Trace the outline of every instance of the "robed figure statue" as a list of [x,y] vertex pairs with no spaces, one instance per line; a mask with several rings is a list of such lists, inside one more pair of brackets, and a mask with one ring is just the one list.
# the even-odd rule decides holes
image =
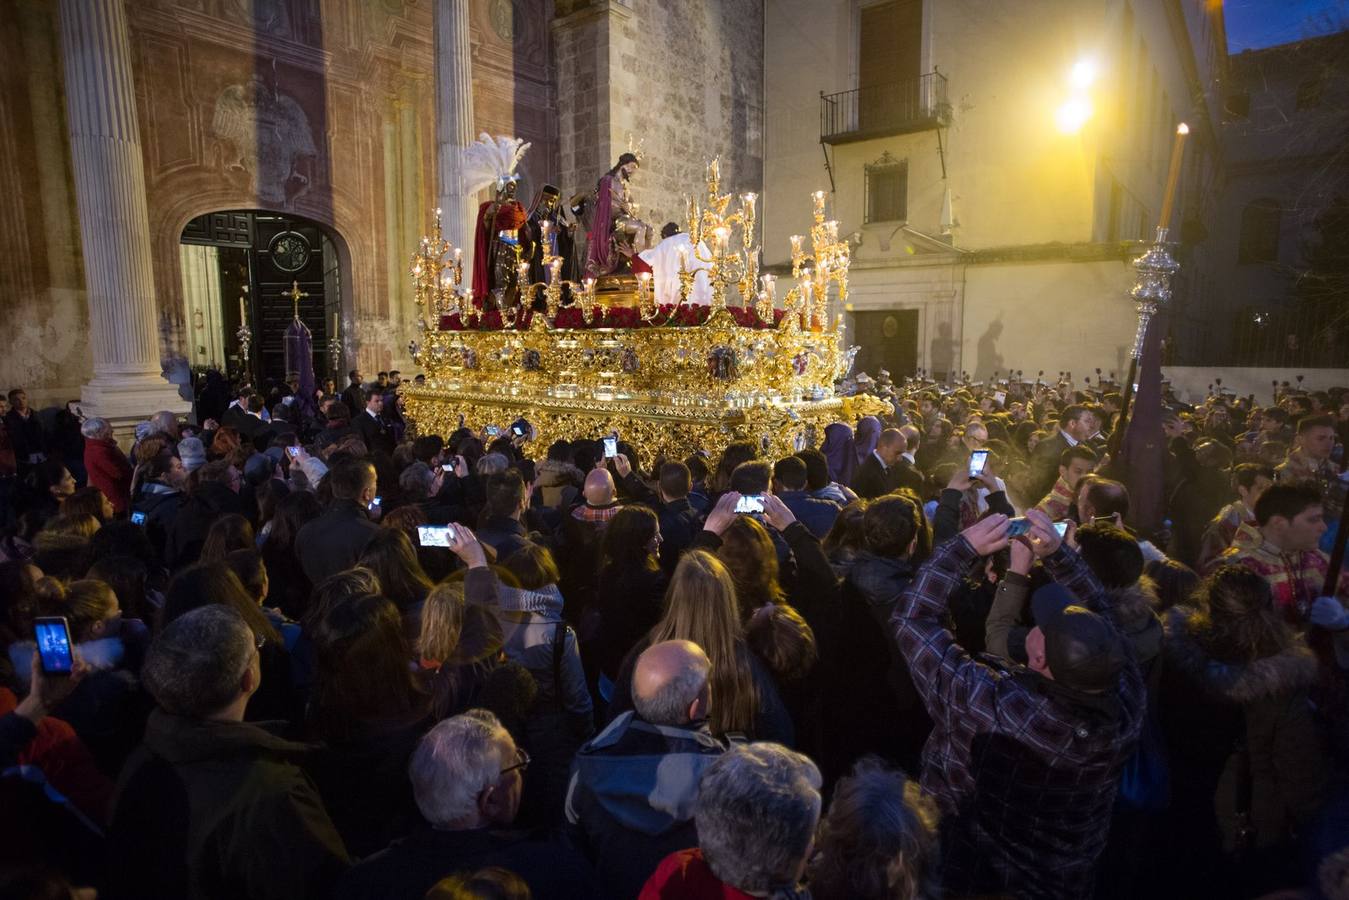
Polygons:
[[599,180],[595,193],[588,237],[587,276],[596,277],[631,272],[631,257],[652,245],[652,228],[639,218],[639,208],[632,198],[629,189],[629,179],[639,166],[638,157],[632,153],[623,153],[617,164]]
[[[526,212],[523,205],[516,199],[517,178],[513,177],[498,182],[499,187],[494,199],[480,205],[475,232],[473,287],[473,298],[484,301],[489,297],[494,298],[500,308],[512,306],[518,293],[518,272],[515,248],[521,237],[520,232],[526,221]],[[520,258],[528,259],[527,253]]]
[[494,192],[493,199],[480,205],[475,228],[472,287],[473,298],[487,308],[490,301],[500,308],[514,306],[518,297],[518,262],[528,259],[528,254],[517,256],[516,249],[528,215],[516,196],[519,180],[516,170],[523,155],[530,145],[519,139],[482,133],[476,141],[460,150],[460,176],[463,190],[471,194],[490,186]]

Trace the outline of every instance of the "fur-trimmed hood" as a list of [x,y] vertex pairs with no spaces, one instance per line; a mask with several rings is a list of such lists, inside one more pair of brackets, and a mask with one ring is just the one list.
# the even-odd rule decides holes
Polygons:
[[1155,587],[1151,580],[1145,577],[1134,584],[1121,588],[1108,588],[1105,592],[1110,611],[1110,617],[1123,636],[1133,644],[1136,661],[1145,666],[1162,652],[1163,638],[1163,628],[1154,611],[1157,603]]
[[536,465],[535,474],[535,487],[551,487],[569,485],[580,487],[584,481],[584,474],[573,464],[558,460],[546,459]]
[[1200,686],[1211,696],[1242,705],[1284,696],[1309,687],[1318,678],[1318,661],[1300,637],[1277,654],[1246,663],[1226,663],[1213,658],[1204,646],[1211,627],[1195,609],[1186,607],[1176,607],[1168,611],[1165,622],[1167,666],[1183,673],[1187,679]]

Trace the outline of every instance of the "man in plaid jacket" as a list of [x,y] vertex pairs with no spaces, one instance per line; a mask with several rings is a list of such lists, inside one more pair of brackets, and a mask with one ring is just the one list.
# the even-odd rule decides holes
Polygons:
[[1106,842],[1121,769],[1139,737],[1146,701],[1145,686],[1131,651],[1109,620],[1104,589],[1079,556],[1063,544],[1050,519],[1039,510],[1030,510],[1027,540],[1050,574],[1078,601],[1027,635],[1028,668],[988,656],[973,660],[946,626],[948,600],[981,557],[1008,545],[1009,519],[999,514],[983,519],[937,549],[900,600],[891,624],[934,725],[923,754],[922,788],[942,807],[943,884],[952,895],[1003,893],[1036,898],[1083,898],[1091,896],[1094,866]]

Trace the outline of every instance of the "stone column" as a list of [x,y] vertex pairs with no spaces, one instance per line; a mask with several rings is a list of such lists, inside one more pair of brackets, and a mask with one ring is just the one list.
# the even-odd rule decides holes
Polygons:
[[476,214],[475,198],[464,192],[459,163],[459,150],[474,140],[469,0],[436,0],[435,11],[437,186],[437,206],[441,209],[444,235],[453,245],[465,249],[465,285],[472,284],[472,251]]
[[186,413],[191,407],[161,375],[157,310],[144,175],[124,0],[60,0],[61,43],[73,171],[90,320],[89,340],[94,364],[94,379],[82,388],[81,405],[86,414],[107,417],[121,433],[160,409]]

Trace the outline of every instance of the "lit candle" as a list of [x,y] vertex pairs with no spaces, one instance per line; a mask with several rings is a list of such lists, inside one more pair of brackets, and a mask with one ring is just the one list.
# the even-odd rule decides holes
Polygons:
[[462,248],[454,248],[454,259],[456,263],[460,263],[462,259]]
[[792,235],[790,237],[792,258],[796,259],[802,255],[802,247],[803,235]]
[[717,250],[718,254],[724,254],[729,242],[730,229],[725,226],[718,226],[714,231],[714,244]]
[[239,303],[240,319],[241,325],[246,323],[247,318],[246,313],[245,300],[241,295],[239,298]]
[[596,280],[592,277],[587,277],[584,281],[584,291],[586,295],[593,296]]
[[555,283],[559,279],[562,260],[558,258],[554,258],[550,265],[550,280]]
[[642,271],[638,276],[641,283],[644,288],[648,286],[651,280],[652,275],[650,272]]
[[442,213],[442,209],[438,206],[435,210],[435,214],[438,219],[441,217]]
[[822,190],[817,190],[812,195],[814,202],[815,215],[823,215],[825,207],[825,192]]
[[521,284],[526,284],[529,280],[529,262],[520,262],[517,267],[519,280]]
[[771,299],[775,299],[775,289],[776,277],[771,274],[766,274],[760,277],[764,293]]
[[825,223],[826,233],[830,241],[833,242],[837,241],[839,223],[835,220],[831,220]]
[[757,194],[752,192],[748,192],[741,195],[742,204],[748,211],[751,216],[753,216],[757,199]]
[[1183,155],[1183,147],[1185,139],[1189,132],[1187,124],[1182,122],[1177,128],[1164,195],[1161,214],[1158,228],[1168,228],[1174,201],[1174,196],[1178,183]]
[[678,251],[678,256],[680,271],[687,271],[688,255],[688,249],[685,247],[680,247]]
[[719,181],[719,158],[715,158],[708,164],[708,180],[714,184]]

